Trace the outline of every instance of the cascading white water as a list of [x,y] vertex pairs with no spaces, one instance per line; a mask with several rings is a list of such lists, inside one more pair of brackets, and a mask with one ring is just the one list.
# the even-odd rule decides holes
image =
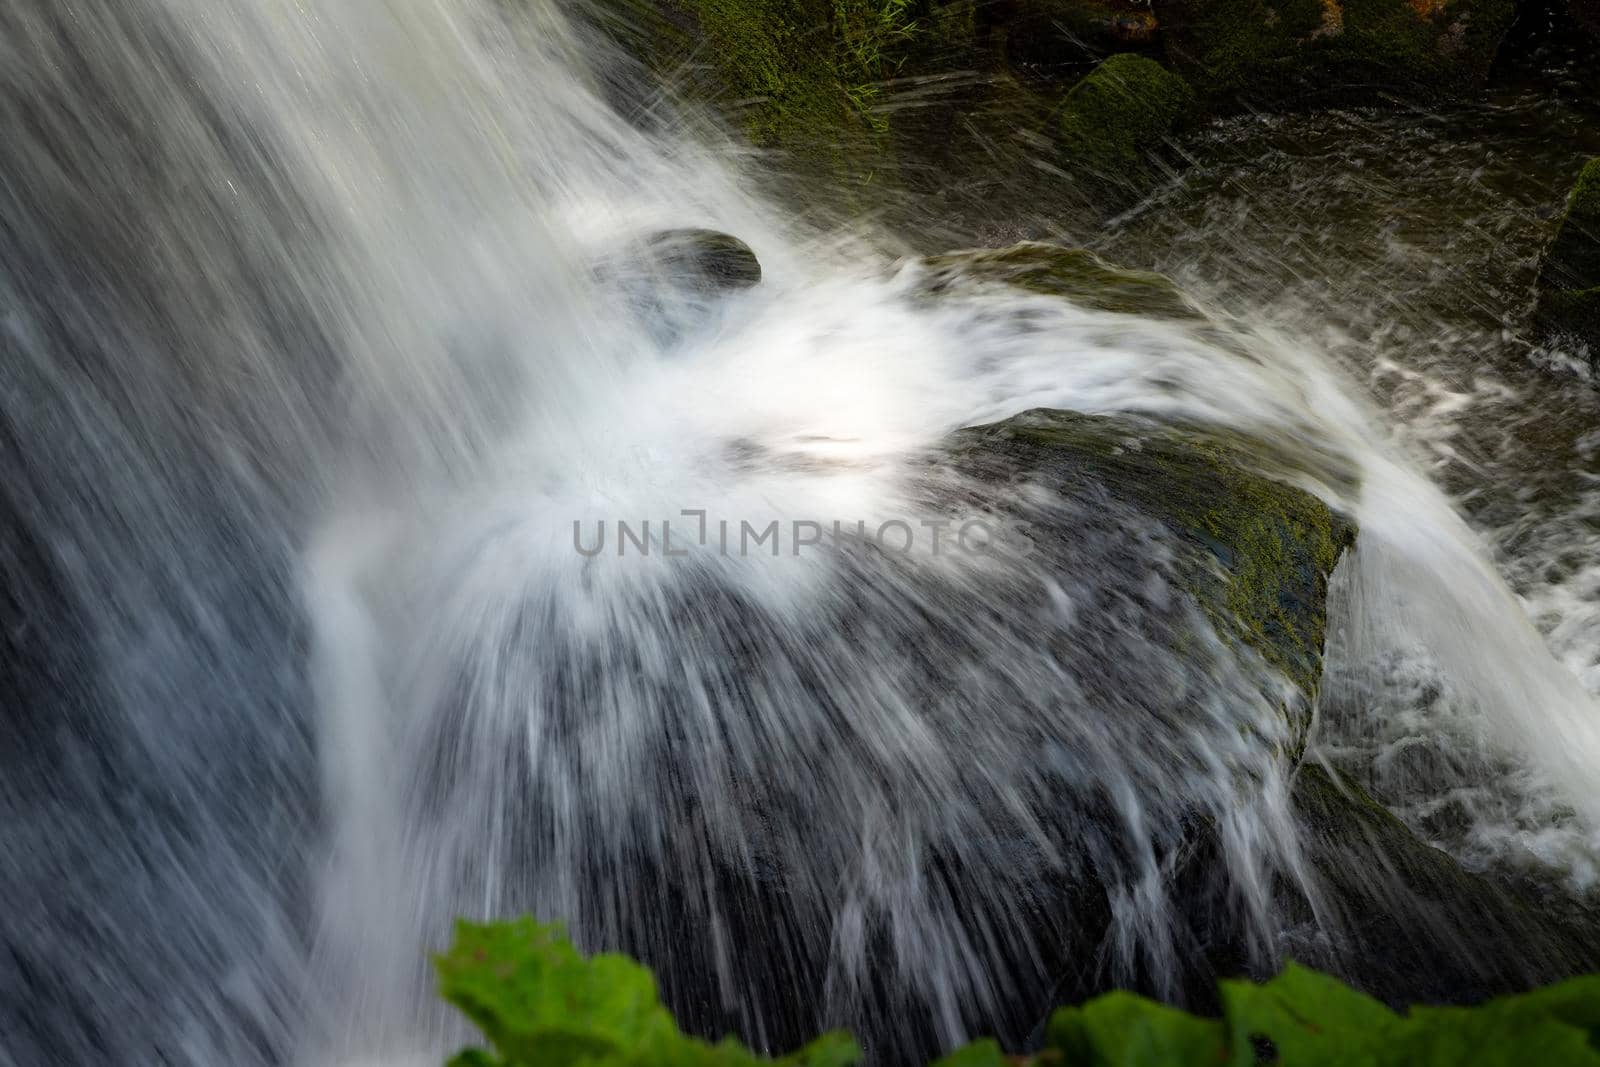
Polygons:
[[[1223,873],[1212,902],[1239,916],[1254,963],[1279,952],[1274,882],[1317,896],[1288,809],[1275,677],[1220,641],[1174,656],[1172,633],[1210,630],[1172,579],[1160,534],[1139,514],[1087,500],[974,500],[974,487],[919,475],[921,458],[950,431],[1040,406],[1220,423],[1274,444],[1308,487],[1360,521],[1362,541],[1341,576],[1331,687],[1383,684],[1373,671],[1420,649],[1462,695],[1456,712],[1585,813],[1600,801],[1583,780],[1600,756],[1594,702],[1551,656],[1450,504],[1377,431],[1380,419],[1315,343],[1244,322],[1222,329],[1107,314],[998,288],[925,300],[918,267],[791,232],[712,145],[634,129],[605,104],[585,73],[589,44],[548,4],[148,0],[117,14],[87,3],[23,5],[0,18],[19,76],[5,83],[5,128],[19,148],[5,196],[6,457],[33,471],[5,501],[66,586],[56,640],[83,647],[83,663],[42,663],[26,685],[81,670],[85,691],[58,698],[94,744],[39,740],[17,762],[42,796],[8,833],[7,897],[31,902],[3,930],[36,961],[120,939],[113,964],[58,989],[29,972],[17,984],[51,1006],[32,1041],[71,1039],[68,1060],[119,1043],[138,1061],[436,1063],[462,1036],[433,999],[425,961],[457,914],[565,917],[586,945],[620,945],[649,958],[694,1024],[777,1045],[825,1025],[852,1024],[885,1055],[1004,1022],[1021,1039],[1074,951],[1119,977],[1175,992],[1194,932],[1176,904],[1189,824],[1213,826]],[[651,268],[638,243],[659,228],[704,225],[740,235],[762,260],[762,285],[706,301]],[[1039,558],[934,553],[923,520],[989,517],[1005,506],[1078,533]],[[917,547],[906,555],[797,550],[794,523],[907,523]],[[699,521],[780,528],[779,550],[664,552],[662,521],[690,540]],[[1106,915],[1075,915],[1072,885],[1104,884]],[[622,522],[655,529],[654,554],[618,552]],[[62,771],[74,759],[99,750],[117,771]],[[52,834],[74,837],[78,867],[62,871]],[[92,781],[122,776],[126,794],[87,799]],[[604,521],[613,537],[600,557],[578,548]]]

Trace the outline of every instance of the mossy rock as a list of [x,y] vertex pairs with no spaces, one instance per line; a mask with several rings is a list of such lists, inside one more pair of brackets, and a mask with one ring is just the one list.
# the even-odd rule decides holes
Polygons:
[[1190,79],[1212,107],[1289,106],[1311,103],[1372,101],[1390,94],[1424,101],[1457,95],[1483,83],[1514,14],[1514,0],[1155,0],[1170,61]]
[[1153,60],[1133,53],[1120,53],[1105,60],[1066,94],[1057,121],[1058,142],[1066,165],[1074,173],[1104,188],[1124,187],[1149,172],[1150,154],[1174,134],[1192,113],[1196,96],[1184,79]]
[[1600,157],[1587,161],[1570,193],[1554,239],[1541,266],[1537,318],[1540,329],[1548,335],[1572,337],[1588,345],[1592,358],[1600,353]]
[[1173,320],[1200,320],[1204,316],[1176,285],[1163,275],[1115,267],[1088,250],[1037,242],[1024,242],[1003,249],[958,251],[924,259],[928,272],[927,290],[940,293],[965,283],[1002,283],[1044,295],[1060,297],[1089,309]]
[[951,441],[956,452],[998,460],[1010,476],[1079,493],[1087,483],[1108,498],[1129,505],[1166,528],[1179,555],[1176,565],[1185,588],[1222,638],[1255,652],[1304,697],[1284,710],[1289,717],[1292,754],[1300,752],[1320,682],[1326,623],[1327,582],[1343,551],[1354,542],[1355,527],[1313,495],[1265,473],[1274,466],[1261,445],[1229,431],[1163,424],[1130,416],[1103,416],[1035,409],[999,423],[962,430]]

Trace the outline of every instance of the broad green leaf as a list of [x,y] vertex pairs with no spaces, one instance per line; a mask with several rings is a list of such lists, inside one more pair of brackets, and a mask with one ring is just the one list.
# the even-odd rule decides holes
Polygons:
[[860,1050],[846,1033],[827,1033],[778,1062],[757,1056],[731,1039],[715,1045],[682,1035],[668,1012],[660,1005],[651,972],[626,957],[606,954],[585,958],[569,943],[561,927],[524,920],[482,925],[460,921],[451,951],[435,958],[443,996],[470,1017],[493,1043],[501,1059],[481,1050],[465,1050],[453,1060],[450,1067],[764,1067],[850,1067],[860,1061]]
[[1473,1008],[1412,1008],[1408,1027],[1397,1042],[1391,1062],[1409,1067],[1455,1067],[1464,1063],[1477,1067],[1600,1067],[1600,1053],[1591,1046],[1588,1031],[1513,998]]
[[1225,981],[1221,983],[1231,1067],[1257,1067],[1261,1039],[1269,1040],[1284,1067],[1374,1067],[1389,1062],[1387,1054],[1405,1022],[1377,1000],[1356,991],[1333,978],[1290,963],[1280,975],[1259,987],[1247,981]]
[[998,1043],[990,1038],[974,1042],[953,1051],[933,1064],[932,1067],[1006,1067],[1007,1060]]
[[846,1032],[834,1031],[820,1036],[796,1052],[784,1057],[778,1062],[786,1067],[853,1067],[861,1061],[862,1053],[852,1036]]
[[1586,1031],[1591,1046],[1600,1048],[1600,975],[1591,975],[1570,980],[1501,1001],[1493,1001],[1478,1010],[1491,1010],[1502,1004],[1514,1005],[1516,1010],[1546,1015]]
[[1216,1067],[1226,1060],[1225,1032],[1219,1021],[1203,1019],[1130,993],[1109,993],[1078,1008],[1061,1009],[1054,1014],[1049,1025],[1049,1043],[1061,1052],[1068,1067],[1168,1067],[1191,1064]]
[[504,1067],[504,1062],[491,1053],[481,1049],[467,1049],[458,1053],[447,1062],[446,1067]]
[[482,925],[459,922],[451,952],[436,958],[442,995],[472,1019],[511,1064],[536,1063],[548,1067],[613,1060],[631,1053],[653,1037],[677,1032],[671,1017],[658,1003],[654,981],[648,970],[623,956],[601,955],[585,960],[567,940],[561,928],[524,919],[509,923]]
[[[1049,1025],[1049,1047],[1031,1059],[1006,1056],[996,1042],[984,1039],[951,1053],[934,1067],[1260,1067],[1265,1062],[1296,1067],[1600,1067],[1600,976],[1583,978],[1471,1008],[1415,1008],[1405,1017],[1328,976],[1292,965],[1264,986],[1236,980],[1222,983],[1224,1020],[1202,1019],[1132,994],[1116,992],[1055,1013]],[[730,1038],[715,1045],[684,1035],[658,1000],[654,980],[644,967],[618,955],[581,956],[559,928],[525,920],[490,925],[458,924],[455,946],[436,960],[443,994],[479,1025],[496,1050],[467,1049],[450,1061],[449,1067],[854,1067],[862,1058],[848,1034],[831,1033],[776,1061],[757,1055]]]

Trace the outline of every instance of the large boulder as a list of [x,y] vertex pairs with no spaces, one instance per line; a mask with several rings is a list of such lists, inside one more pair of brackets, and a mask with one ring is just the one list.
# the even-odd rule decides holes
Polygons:
[[1600,356],[1600,157],[1587,161],[1570,193],[1554,239],[1541,266],[1536,317],[1541,331],[1552,338],[1571,338],[1588,347],[1591,359]]
[[1130,416],[1099,416],[1037,409],[996,424],[963,430],[952,438],[951,447],[974,469],[1013,481],[1023,479],[1079,497],[1094,495],[1128,508],[1159,526],[1179,585],[1194,602],[1220,638],[1265,663],[1274,675],[1289,682],[1293,692],[1282,703],[1291,759],[1302,751],[1321,677],[1329,575],[1356,533],[1353,526],[1316,497],[1271,476],[1272,460],[1249,438],[1219,429],[1157,423]]
[[1170,61],[1188,77],[1212,106],[1287,106],[1325,102],[1362,101],[1389,95],[1425,100],[1454,95],[1482,83],[1514,15],[1514,0],[1155,0]]
[[[1110,510],[1125,507],[1157,524],[1178,585],[1223,640],[1291,684],[1281,706],[1287,733],[1279,759],[1296,770],[1290,798],[1307,878],[1283,880],[1276,888],[1278,913],[1288,934],[1281,949],[1294,958],[1339,974],[1356,986],[1397,1006],[1415,1002],[1471,1003],[1590,971],[1600,956],[1600,918],[1568,896],[1478,875],[1424,841],[1355,783],[1337,777],[1303,754],[1322,675],[1329,575],[1356,535],[1355,527],[1316,498],[1274,477],[1270,455],[1248,438],[1210,428],[1056,411],[1031,411],[993,425],[962,430],[949,443],[966,469],[1083,499],[1102,498]],[[1238,931],[1223,923],[1206,942],[1185,995],[1202,1002],[1208,969],[1223,973],[1250,968]],[[1186,865],[1175,872],[1176,882],[1213,885],[1224,862],[1209,818],[1201,818],[1190,832]],[[1212,906],[1201,891],[1190,897],[1177,890],[1190,923]]]
[[[1034,411],[985,427],[962,430],[950,440],[968,470],[988,471],[991,481],[1024,479],[1067,496],[1099,496],[1111,507],[1129,507],[1161,527],[1182,587],[1219,635],[1246,657],[1257,656],[1293,688],[1281,705],[1288,734],[1280,758],[1295,774],[1291,800],[1309,880],[1277,885],[1277,905],[1289,934],[1283,950],[1298,960],[1319,966],[1396,1005],[1412,1002],[1472,1002],[1591,970],[1600,955],[1600,919],[1562,893],[1543,892],[1470,872],[1448,854],[1429,845],[1354,782],[1338,778],[1304,755],[1322,674],[1329,574],[1356,535],[1350,522],[1286,480],[1291,474],[1259,441],[1214,427],[1164,424],[1133,417]],[[1119,269],[1083,251],[1033,243],[1006,249],[956,253],[930,260],[930,285],[939,293],[960,285],[1006,284],[1099,310],[1163,318],[1204,330],[1205,316],[1162,276]],[[1188,865],[1176,878],[1205,886],[1223,861],[1209,827],[1202,822],[1192,832]],[[1205,943],[1206,966],[1223,973],[1249,969],[1249,955],[1225,926]],[[1199,997],[1207,976],[1198,964],[1188,994]],[[1203,895],[1184,905],[1205,911]]]

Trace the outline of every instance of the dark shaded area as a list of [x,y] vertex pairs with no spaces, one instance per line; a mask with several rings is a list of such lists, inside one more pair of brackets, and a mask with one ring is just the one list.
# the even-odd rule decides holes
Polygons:
[[1448,855],[1424,843],[1357,785],[1309,762],[1298,770],[1294,790],[1295,809],[1305,831],[1308,859],[1327,889],[1319,917],[1338,941],[1332,948],[1311,943],[1292,953],[1301,962],[1323,966],[1396,1008],[1413,1003],[1472,1004],[1600,969],[1600,914],[1566,895],[1531,883],[1496,881],[1466,871]]

